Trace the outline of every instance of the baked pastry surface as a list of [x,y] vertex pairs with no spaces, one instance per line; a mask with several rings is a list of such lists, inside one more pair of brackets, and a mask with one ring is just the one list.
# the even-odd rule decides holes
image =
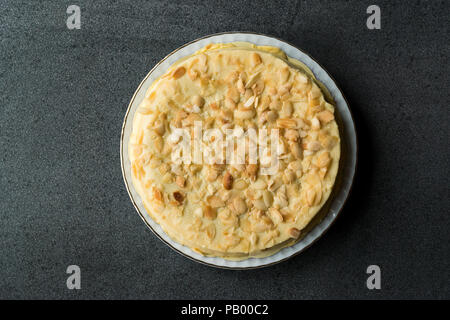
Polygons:
[[[271,254],[301,237],[302,231],[322,207],[330,195],[337,175],[340,155],[340,140],[332,103],[312,74],[299,63],[288,59],[279,49],[271,47],[257,47],[249,43],[210,45],[193,55],[177,62],[149,88],[134,117],[128,152],[132,167],[133,184],[143,201],[148,213],[172,239],[202,254],[236,259]],[[178,163],[172,156],[180,150],[181,137],[174,134],[179,129],[187,129],[192,143],[199,142],[203,148],[219,146],[224,152],[221,160],[217,154],[199,163]],[[237,164],[226,161],[226,143],[213,135],[194,136],[194,125],[201,122],[203,130],[216,129],[225,134],[227,130],[242,128],[246,154]],[[270,148],[258,155],[256,163],[249,158],[252,136],[247,133],[251,129],[278,133],[276,153]],[[274,156],[278,162],[275,171],[267,170]],[[235,150],[239,147],[233,144]]]

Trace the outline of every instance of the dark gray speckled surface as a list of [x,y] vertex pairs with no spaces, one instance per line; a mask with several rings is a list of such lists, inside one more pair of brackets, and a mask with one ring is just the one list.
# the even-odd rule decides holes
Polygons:
[[[366,9],[373,1],[254,1],[243,4],[239,1],[29,1],[3,0],[0,6],[0,298],[274,298],[365,298],[450,298],[449,121],[449,103],[450,5],[448,1],[374,1],[381,7],[382,29],[373,31],[366,29]],[[122,122],[129,100],[143,77],[164,56],[184,43],[208,34],[233,30],[252,31],[277,36],[306,50],[333,75],[349,100],[357,125],[360,144],[359,169],[353,193],[340,218],[324,237],[304,253],[284,263],[265,269],[249,271],[226,271],[199,265],[173,252],[148,230],[132,206],[122,180],[119,156],[119,139]],[[366,287],[366,267],[372,264],[380,265],[382,272],[382,290],[370,292]],[[82,289],[71,291],[66,288],[66,267],[71,264],[80,265],[82,272]],[[67,30],[66,25],[66,7],[78,3],[82,11],[82,30]]]

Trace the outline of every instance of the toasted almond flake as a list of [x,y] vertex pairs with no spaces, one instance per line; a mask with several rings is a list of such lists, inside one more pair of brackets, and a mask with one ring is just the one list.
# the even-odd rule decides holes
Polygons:
[[251,58],[252,67],[254,67],[258,65],[262,62],[262,60],[260,55],[256,53],[252,53]]
[[269,211],[269,215],[274,224],[277,225],[283,222],[283,217],[279,210],[275,208],[269,208],[268,213]]
[[316,198],[316,193],[314,189],[312,188],[308,190],[307,190],[306,194],[306,198],[308,206],[312,206],[314,204],[315,196]]
[[291,141],[290,143],[289,141],[289,147],[292,154],[296,159],[300,159],[302,156],[302,151],[298,142]]
[[235,103],[238,103],[240,99],[240,95],[237,89],[233,87],[230,87],[227,92],[226,97],[230,99]]
[[238,245],[241,241],[241,238],[235,235],[228,235],[224,237],[224,241],[225,245],[229,248],[230,247],[234,247]]
[[206,233],[207,235],[210,240],[214,239],[214,238],[216,234],[216,229],[214,225],[215,224],[209,224],[206,228]]
[[277,190],[282,184],[282,183],[281,179],[277,177],[278,178],[276,178],[269,180],[268,186],[268,190],[273,192]]
[[247,210],[247,206],[245,202],[242,198],[238,197],[236,197],[233,201],[233,207],[234,209],[236,214],[239,215],[244,214]]
[[297,128],[298,125],[296,120],[294,119],[286,118],[282,118],[284,119],[278,119],[277,122],[277,126],[283,128]]
[[174,193],[173,191],[173,196],[175,200],[178,204],[179,205],[181,205],[183,202],[185,197],[183,193],[179,191],[175,191]]
[[315,116],[311,121],[311,129],[315,130],[319,130],[320,128],[320,122]]
[[266,188],[267,186],[266,182],[265,182],[261,179],[256,180],[251,186],[253,186],[251,187],[257,190],[261,190]]
[[268,122],[272,123],[277,119],[278,115],[276,111],[275,110],[271,110],[271,111],[266,112],[265,117],[266,118]]
[[260,72],[255,72],[257,73],[252,74],[249,78],[245,86],[246,89],[247,87],[247,89],[252,87],[256,82],[259,78]]
[[258,78],[254,84],[252,86],[253,91],[255,95],[259,95],[263,93],[265,87],[264,80],[260,78]]
[[[320,99],[317,99],[309,98],[308,105],[311,108],[313,108],[317,106],[320,106],[321,104]],[[314,109],[312,110],[316,111]]]
[[189,68],[187,72],[189,77],[192,81],[196,80],[198,77],[198,72],[192,68]]
[[225,206],[225,202],[220,198],[216,196],[211,196],[207,198],[208,203],[209,203],[212,208],[218,208],[223,207]]
[[180,67],[178,68],[174,71],[172,76],[173,76],[174,79],[178,79],[182,77],[185,73],[186,71],[185,67]]
[[204,206],[203,206],[202,210],[204,217],[210,220],[214,220],[215,219],[217,215],[216,210],[210,206],[206,205]]
[[291,141],[298,141],[300,137],[298,130],[290,129],[289,129],[285,131],[285,138]]
[[281,111],[281,115],[284,117],[290,117],[292,115],[293,109],[292,102],[286,101],[284,101],[282,107]]
[[153,196],[153,198],[158,201],[161,202],[163,202],[163,196],[161,191],[155,187],[154,186],[152,190]]
[[269,207],[272,205],[273,201],[273,196],[271,192],[267,190],[264,190],[263,193],[263,199],[266,206]]
[[281,109],[282,104],[280,100],[279,99],[275,99],[270,102],[269,107],[271,110],[275,110],[277,111]]
[[293,182],[295,179],[295,175],[294,171],[290,170],[291,169],[286,169],[284,172],[283,179],[284,183],[288,184]]
[[234,184],[234,188],[238,190],[242,190],[246,189],[248,185],[246,181],[241,179],[237,181]]
[[193,212],[194,216],[199,217],[197,218],[202,218],[203,216],[203,209],[201,207],[197,207]]
[[242,94],[246,93],[245,92],[245,87],[242,79],[240,78],[239,78],[236,84],[237,88],[238,91]]
[[317,163],[316,161],[317,166],[321,168],[326,167],[327,167],[330,162],[330,155],[328,151],[323,151],[317,158]]
[[321,142],[316,141],[312,141],[306,144],[306,148],[307,150],[316,151],[320,150],[322,147],[320,143]]
[[253,203],[254,207],[260,210],[266,210],[267,208],[266,204],[265,204],[264,200],[260,199],[256,199],[258,200],[254,200]]
[[288,231],[288,233],[291,238],[298,239],[301,233],[297,228],[290,228]]
[[244,104],[244,107],[248,108],[248,107],[252,106],[255,100],[255,96],[251,96]]
[[251,233],[250,237],[249,238],[251,245],[254,246],[257,244],[258,240],[258,235],[255,233]]
[[250,109],[241,109],[235,110],[234,115],[235,118],[238,119],[245,120],[253,118],[255,115],[255,110],[252,108],[248,108]]
[[272,228],[273,226],[273,224],[270,218],[264,215],[262,215],[259,219],[252,224],[252,231],[257,233],[266,231]]
[[283,83],[287,81],[288,81],[290,75],[290,71],[288,67],[286,67],[282,69],[279,72],[279,74],[280,82]]
[[205,102],[204,98],[199,95],[194,95],[196,96],[193,96],[191,101],[194,106],[203,107],[203,106],[205,103]]
[[330,121],[334,120],[334,114],[327,110],[323,111],[322,111],[317,114],[317,117],[321,122],[326,123],[330,122]]
[[227,171],[226,171],[223,178],[223,185],[226,190],[230,190],[232,188],[233,182],[233,176]]
[[184,188],[185,184],[185,180],[186,181],[184,177],[182,176],[177,176],[176,179],[176,183],[179,187]]

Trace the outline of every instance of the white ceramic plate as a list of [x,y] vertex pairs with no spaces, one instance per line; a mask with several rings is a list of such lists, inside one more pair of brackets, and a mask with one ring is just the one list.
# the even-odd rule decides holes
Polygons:
[[[349,194],[355,173],[357,154],[357,139],[353,119],[347,103],[342,93],[332,78],[316,61],[303,51],[284,41],[269,36],[251,33],[234,32],[210,35],[193,41],[177,49],[164,58],[151,70],[140,84],[132,98],[127,110],[122,128],[120,150],[122,171],[126,187],[132,202],[141,217],[150,229],[164,242],[177,252],[195,261],[211,266],[232,269],[249,269],[267,266],[283,261],[301,252],[323,235],[333,222],[342,208]],[[316,77],[320,81],[327,87],[334,98],[336,104],[340,130],[342,147],[342,157],[335,189],[331,195],[323,219],[317,223],[307,235],[294,245],[283,249],[271,256],[260,258],[251,258],[240,261],[232,261],[217,257],[205,257],[172,240],[162,229],[147,213],[142,201],[131,181],[131,166],[128,156],[128,143],[132,128],[132,122],[134,115],[146,92],[152,82],[165,73],[170,66],[181,58],[192,54],[206,45],[212,43],[226,43],[240,41],[253,43],[257,45],[265,45],[279,47],[289,56],[302,62],[310,68]]]

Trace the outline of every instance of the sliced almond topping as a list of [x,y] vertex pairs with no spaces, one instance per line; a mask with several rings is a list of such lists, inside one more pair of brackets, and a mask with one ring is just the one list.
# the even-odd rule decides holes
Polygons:
[[186,70],[184,67],[180,67],[178,68],[174,71],[172,75],[174,79],[178,79],[182,77],[185,74]]
[[230,87],[227,92],[226,97],[230,99],[235,103],[238,103],[240,99],[240,95],[237,89],[233,87]]
[[267,190],[264,190],[263,193],[263,199],[267,207],[270,207],[272,205],[273,201],[273,196],[271,192]]
[[236,214],[239,215],[244,214],[247,210],[247,206],[244,200],[239,197],[236,197],[233,201],[233,207]]
[[269,111],[265,114],[265,118],[266,118],[268,122],[272,123],[277,119],[278,115],[278,113],[276,111],[272,110],[270,111]]
[[189,78],[193,81],[197,79],[198,77],[198,72],[192,68],[189,68],[187,73],[188,73]]
[[179,187],[183,188],[185,185],[185,181],[186,181],[184,177],[182,176],[177,176],[176,179],[176,183]]
[[280,100],[279,99],[275,99],[270,102],[269,107],[272,110],[277,110],[277,111],[281,109],[282,104]]
[[321,168],[326,167],[327,167],[330,162],[330,155],[328,151],[324,151],[317,157],[317,161],[316,162],[317,166]]
[[278,119],[277,122],[277,126],[283,128],[297,128],[298,124],[296,120],[294,119],[286,118],[282,118],[284,119]]
[[158,201],[161,202],[163,202],[163,196],[161,191],[155,187],[154,186],[152,191],[153,195],[153,198]]
[[288,233],[291,238],[298,239],[301,233],[297,228],[290,228],[288,231]]
[[267,207],[263,199],[257,199],[253,201],[253,204],[256,209],[261,210],[266,210],[267,208]]
[[244,107],[248,108],[248,107],[252,106],[255,101],[255,96],[251,96],[244,104]]
[[183,202],[185,197],[184,194],[179,191],[175,191],[173,194],[173,196],[175,200],[178,204],[179,205],[181,205]]
[[300,137],[298,130],[291,129],[287,129],[285,133],[285,138],[291,141],[298,141]]
[[225,202],[220,198],[216,196],[211,196],[207,198],[208,203],[209,203],[212,208],[218,208],[223,207],[225,206]]
[[277,225],[283,222],[283,216],[278,209],[274,208],[269,208],[268,213],[269,211],[269,215],[275,225]]
[[291,183],[296,179],[294,171],[290,170],[291,169],[286,169],[284,172],[283,178],[283,182],[287,184]]
[[159,135],[161,136],[164,135],[165,131],[165,125],[163,120],[157,119],[159,120],[156,120],[153,126],[153,130]]
[[306,144],[306,148],[305,149],[313,151],[317,151],[321,149],[322,147],[320,143],[321,142],[316,141],[312,141]]
[[311,129],[315,130],[319,130],[320,128],[320,122],[315,116],[311,121]]
[[286,67],[282,69],[279,72],[280,82],[283,83],[287,81],[288,81],[290,75],[290,71],[288,67]]
[[198,95],[194,95],[196,96],[193,96],[191,101],[194,106],[203,107],[203,106],[205,102],[204,98]]
[[223,185],[226,190],[230,190],[232,188],[233,182],[233,176],[227,171],[226,171],[223,178]]
[[298,142],[291,141],[290,143],[289,141],[289,147],[291,152],[296,159],[300,159],[302,156],[302,151]]
[[331,122],[330,121],[334,120],[334,114],[327,110],[325,110],[320,112],[317,114],[317,118],[322,122],[325,123]]
[[252,224],[252,231],[255,232],[263,232],[268,230],[272,228],[273,226],[273,224],[270,218],[264,215],[262,215],[259,219]]
[[236,108],[236,102],[234,102],[234,100],[229,97],[228,96],[225,100],[225,106],[227,109],[231,109],[232,110]]
[[214,220],[216,218],[217,214],[215,208],[214,210],[211,206],[205,205],[207,206],[203,206],[202,210],[204,217],[210,220]]
[[260,78],[252,85],[252,88],[255,95],[259,95],[263,92],[265,87],[264,80]]
[[256,83],[257,79],[259,79],[260,72],[255,72],[257,73],[252,74],[249,78],[245,86],[246,88],[250,88]]
[[277,178],[269,180],[268,186],[268,190],[273,192],[277,190],[282,184],[282,182],[280,178]]
[[240,78],[239,78],[236,84],[237,88],[238,91],[242,94],[246,93],[245,92],[245,87],[242,79]]
[[216,233],[216,229],[214,225],[214,224],[210,223],[212,224],[209,224],[206,228],[206,233],[208,237],[210,240],[214,239]]
[[315,196],[316,198],[316,193],[314,189],[312,188],[308,190],[307,190],[306,194],[306,198],[308,206],[312,206],[314,204]]
[[255,110],[252,108],[247,108],[245,109],[241,109],[235,110],[234,115],[235,118],[238,119],[244,120],[251,119],[255,116]]
[[281,115],[284,117],[290,117],[292,115],[293,109],[292,102],[286,101],[284,101],[282,107],[281,111]]
[[259,54],[256,53],[252,53],[251,57],[252,67],[254,67],[258,65],[262,62],[262,60]]
[[267,186],[266,182],[265,182],[261,179],[259,179],[255,181],[252,185],[253,188],[257,190],[261,190],[266,188]]
[[246,181],[241,179],[241,180],[236,181],[234,184],[234,188],[238,190],[242,190],[246,189],[248,185]]

